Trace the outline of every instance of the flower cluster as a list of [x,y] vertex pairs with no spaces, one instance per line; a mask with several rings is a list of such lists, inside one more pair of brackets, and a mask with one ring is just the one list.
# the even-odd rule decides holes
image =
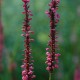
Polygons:
[[49,11],[46,11],[46,14],[49,16],[50,20],[50,36],[49,34],[50,40],[48,44],[49,48],[46,48],[47,53],[46,51],[47,59],[48,60],[44,63],[47,63],[48,67],[45,69],[52,73],[54,69],[54,68],[58,68],[58,57],[61,55],[58,53],[56,53],[56,48],[58,48],[58,45],[56,44],[57,40],[56,41],[57,35],[56,37],[56,32],[55,27],[56,29],[57,24],[59,21],[60,16],[59,15],[57,12],[58,8],[58,4],[60,3],[60,0],[52,0],[49,5],[50,6]]
[[27,4],[31,1],[29,0],[21,0],[24,2],[23,9],[24,7],[24,12],[21,13],[25,14],[25,18],[23,24],[22,31],[25,32],[21,35],[25,37],[24,43],[25,42],[24,46],[25,46],[24,52],[25,52],[24,56],[23,65],[21,66],[23,70],[22,73],[22,80],[31,80],[36,77],[35,76],[33,73],[34,73],[33,71],[34,67],[33,69],[33,62],[35,62],[31,59],[32,57],[31,55],[30,42],[34,40],[30,38],[30,34],[32,33],[33,35],[34,32],[30,30],[31,27],[29,23],[31,19],[32,20],[33,19],[29,17],[33,15],[32,14],[30,10],[29,9],[29,5]]
[[[3,69],[2,60],[2,56],[4,45],[4,37],[3,30],[2,21],[1,16],[2,18],[1,10],[0,8],[0,73]],[[0,1],[0,7],[2,5],[2,1]]]
[[74,76],[74,80],[80,80],[80,65],[77,65],[75,71]]

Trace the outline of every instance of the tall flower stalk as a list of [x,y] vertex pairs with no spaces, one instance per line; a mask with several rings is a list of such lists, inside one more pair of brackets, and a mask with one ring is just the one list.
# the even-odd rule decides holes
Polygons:
[[4,44],[3,45],[4,41],[3,30],[3,29],[1,17],[2,16],[1,13],[1,7],[2,1],[0,0],[0,71],[2,71],[2,56]]
[[59,19],[60,17],[58,13],[57,14],[58,5],[60,2],[60,0],[51,0],[51,2],[49,4],[50,7],[48,12],[47,10],[46,13],[49,17],[50,19],[50,36],[49,34],[50,40],[48,44],[48,46],[50,47],[46,48],[47,53],[46,51],[47,59],[46,64],[48,65],[46,69],[47,70],[49,71],[50,77],[49,75],[49,80],[51,80],[51,74],[52,74],[54,69],[57,68],[58,68],[58,57],[61,55],[58,53],[56,53],[56,48],[57,50],[58,46],[56,43],[57,42],[56,37],[57,39],[56,33],[56,29],[55,29],[57,25],[58,21],[59,23]]
[[33,69],[33,62],[35,62],[31,59],[32,57],[31,55],[30,42],[34,40],[30,38],[30,34],[33,33],[35,33],[29,29],[31,28],[31,27],[29,23],[31,19],[32,20],[33,19],[29,17],[33,15],[32,14],[30,10],[29,9],[30,6],[28,5],[30,1],[31,0],[21,0],[25,3],[24,4],[23,6],[24,10],[23,14],[25,14],[25,18],[23,24],[22,31],[25,32],[21,35],[25,37],[24,43],[25,42],[24,46],[25,46],[24,52],[25,52],[24,56],[23,65],[21,67],[23,68],[22,75],[22,80],[31,80],[36,77],[35,76],[33,73],[34,73],[33,71],[34,67]]
[[3,30],[1,18],[1,0],[0,1],[0,56],[2,54],[3,42]]
[[1,21],[1,18],[0,21],[0,72],[2,69],[2,56],[4,44],[3,43],[3,29]]

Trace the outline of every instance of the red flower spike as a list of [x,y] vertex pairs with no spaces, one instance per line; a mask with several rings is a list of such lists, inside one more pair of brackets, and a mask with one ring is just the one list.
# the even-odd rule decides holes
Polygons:
[[31,39],[30,38],[30,33],[34,34],[33,33],[35,32],[31,31],[30,30],[31,26],[30,26],[29,22],[33,19],[29,17],[32,16],[31,11],[27,9],[29,9],[28,2],[29,4],[30,0],[21,0],[25,3],[24,4],[23,6],[24,10],[23,14],[25,14],[25,18],[23,23],[23,27],[22,28],[23,34],[20,35],[25,37],[24,43],[25,41],[24,47],[25,45],[25,49],[23,50],[25,54],[24,53],[23,65],[20,67],[23,69],[22,74],[22,80],[33,80],[33,78],[35,78],[34,72],[33,69],[34,69],[33,66],[33,62],[34,62],[31,58],[33,57],[31,55],[30,42],[35,40]]
[[60,15],[57,13],[58,5],[60,1],[61,0],[51,0],[50,4],[49,2],[50,9],[49,7],[49,11],[44,12],[49,16],[50,20],[50,33],[49,38],[50,36],[50,41],[48,43],[49,48],[46,48],[46,51],[50,50],[49,51],[51,52],[46,52],[47,58],[46,62],[45,62],[47,65],[46,71],[47,70],[51,73],[52,73],[54,69],[59,67],[57,63],[58,63],[58,58],[60,55],[58,52],[56,55],[56,49],[58,49],[58,45],[56,45],[56,41],[57,42],[59,41],[55,39],[59,37],[56,36],[56,29],[55,29],[57,25],[57,24],[59,21]]

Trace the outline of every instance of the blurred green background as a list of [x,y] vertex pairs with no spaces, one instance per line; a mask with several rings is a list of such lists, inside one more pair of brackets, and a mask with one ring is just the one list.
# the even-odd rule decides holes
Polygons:
[[[60,15],[61,16],[60,21],[56,29],[58,32],[58,36],[59,36],[58,40],[58,44],[59,44],[60,51],[58,51],[61,55],[59,59],[60,63],[59,64],[59,69],[55,70],[54,74],[53,72],[53,76],[52,80],[74,80],[74,76],[77,68],[80,68],[80,0],[61,0],[61,2],[59,6],[59,10],[58,11]],[[25,58],[22,56],[23,52],[22,51],[24,48],[24,44],[23,42],[24,38],[20,36],[22,33],[21,29],[23,24],[22,24],[24,17],[25,16],[21,13],[24,11],[22,5],[23,7],[23,2],[20,0],[2,0],[2,5],[1,10],[2,16],[2,22],[4,33],[4,46],[2,60],[3,69],[2,70],[0,73],[0,80],[21,80],[21,67],[20,67],[22,63],[21,59]],[[32,10],[33,16],[34,14],[32,21],[30,22],[32,26],[31,30],[32,29],[35,33],[36,34],[30,36],[36,40],[32,43],[31,44],[33,59],[35,60],[34,65],[34,71],[36,76],[37,76],[35,80],[48,80],[48,73],[45,68],[46,68],[46,63],[45,65],[46,57],[46,53],[45,49],[47,46],[48,40],[49,40],[48,36],[49,32],[49,19],[45,13],[46,10],[48,10],[48,3],[51,1],[49,0],[31,0],[30,6],[30,10]]]

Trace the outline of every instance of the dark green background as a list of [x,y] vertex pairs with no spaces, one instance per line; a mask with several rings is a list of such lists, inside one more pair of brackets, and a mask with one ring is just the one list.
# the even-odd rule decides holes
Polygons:
[[[55,70],[53,74],[53,79],[51,80],[74,80],[74,75],[76,68],[76,66],[79,66],[80,61],[79,57],[80,59],[80,0],[61,0],[61,4],[60,2],[58,13],[59,12],[61,19],[60,17],[60,21],[56,29],[58,32],[58,37],[59,35],[58,41],[60,42],[58,42],[60,50],[61,51],[57,51],[60,52],[61,56],[59,59],[60,63],[59,64],[59,69]],[[0,72],[0,80],[21,80],[21,69],[20,67],[22,63],[21,59],[23,59],[22,54],[23,54],[22,50],[24,49],[23,42],[24,38],[20,36],[22,34],[21,27],[22,29],[22,24],[24,17],[23,13],[22,15],[23,10],[23,6],[22,8],[23,2],[20,0],[3,0],[2,3],[2,8],[1,6],[2,12],[2,20],[4,31],[4,42],[3,59],[3,63],[2,61],[3,66],[3,70],[4,71]],[[30,10],[31,10],[34,16],[33,17],[32,21],[30,22],[32,26],[32,28],[31,28],[35,33],[35,34],[30,36],[36,40],[31,44],[33,59],[35,60],[34,65],[35,68],[34,71],[36,75],[37,76],[35,80],[48,80],[48,73],[45,68],[46,68],[46,63],[45,65],[46,57],[46,53],[45,49],[47,46],[48,40],[49,40],[48,36],[49,32],[49,19],[45,13],[46,10],[48,10],[48,3],[51,1],[49,0],[31,0],[30,6]],[[13,69],[10,69],[12,64],[13,66],[14,64]]]

